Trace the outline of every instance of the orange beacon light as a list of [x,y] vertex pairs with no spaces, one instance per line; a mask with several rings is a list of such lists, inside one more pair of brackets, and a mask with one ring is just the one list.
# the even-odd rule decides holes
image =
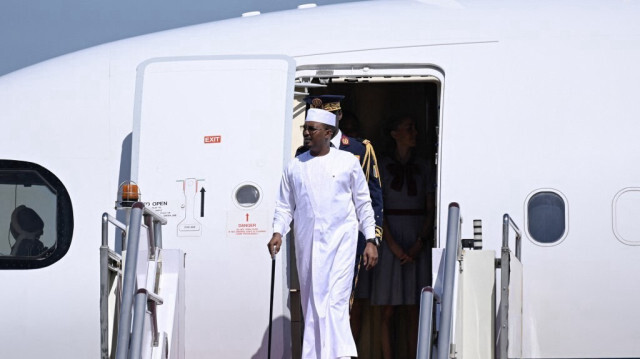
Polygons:
[[121,205],[125,207],[129,207],[134,203],[139,201],[141,196],[138,185],[134,182],[130,181],[125,181],[119,186],[118,195],[118,199]]

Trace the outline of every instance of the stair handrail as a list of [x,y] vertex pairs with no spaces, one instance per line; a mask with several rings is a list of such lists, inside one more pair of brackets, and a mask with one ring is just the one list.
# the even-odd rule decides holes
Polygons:
[[431,359],[434,336],[435,314],[435,304],[441,303],[439,297],[432,287],[428,286],[422,289],[421,296],[419,318],[418,340],[417,349],[417,359]]
[[[129,225],[129,230],[127,234],[127,250],[122,293],[122,303],[118,326],[118,336],[116,350],[116,359],[138,358],[141,352],[143,324],[144,315],[150,298],[154,305],[162,304],[162,298],[152,292],[136,290],[137,260],[139,250],[140,230],[144,221],[150,235],[147,245],[149,253],[149,260],[155,260],[156,248],[162,248],[161,226],[167,223],[166,219],[145,206],[142,202],[136,202],[131,207]],[[152,322],[157,323],[156,310],[151,310]],[[157,328],[153,328],[154,332],[154,340],[157,336]],[[134,299],[136,305],[134,311]]]
[[437,359],[449,359],[453,319],[453,305],[455,281],[455,269],[458,253],[460,241],[460,230],[461,220],[459,204],[455,202],[449,203],[448,214],[447,235],[445,257],[445,262],[443,284],[443,291],[441,301],[440,326],[438,336],[438,342]]
[[503,227],[502,248],[509,248],[509,228],[513,229],[516,235],[515,242],[516,251],[515,252],[517,258],[521,261],[521,247],[522,233],[521,231],[512,218],[509,214],[505,213],[503,216]]
[[[121,257],[109,247],[108,238],[109,240],[109,223],[122,231],[123,239],[126,234],[127,230],[125,225],[112,216],[107,213],[103,213],[102,218],[102,234],[100,252],[100,315],[101,337],[101,359],[109,359],[109,305],[110,279],[110,271],[115,272],[118,276],[118,287],[121,286]],[[115,307],[119,307],[119,300]]]
[[127,243],[126,264],[124,275],[121,312],[120,313],[118,327],[118,337],[116,349],[116,359],[127,359],[129,348],[129,341],[131,333],[132,314],[132,310],[134,299],[134,294],[136,283],[137,259],[139,244],[140,230],[142,222],[142,216],[144,204],[140,202],[137,202],[132,205],[130,214],[129,229],[126,242]]
[[508,359],[508,332],[509,326],[508,322],[510,273],[510,264],[511,260],[510,256],[509,239],[510,228],[516,233],[515,243],[516,251],[516,258],[521,261],[521,247],[522,233],[509,214],[503,214],[503,229],[501,255],[500,265],[501,271],[501,286],[500,315],[499,353],[501,359]]
[[167,224],[167,220],[152,210],[144,206],[143,211],[143,220],[148,229],[148,249],[149,260],[155,260],[156,248],[162,248],[162,231],[161,226]]

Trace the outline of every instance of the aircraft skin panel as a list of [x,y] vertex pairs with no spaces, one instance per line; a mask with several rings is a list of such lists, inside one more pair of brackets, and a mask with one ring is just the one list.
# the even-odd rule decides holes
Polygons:
[[[48,267],[30,270],[0,270],[0,279],[2,283],[2,305],[5,309],[2,314],[2,321],[6,324],[1,334],[0,358],[37,358],[44,357],[59,358],[80,357],[89,358],[98,357],[100,352],[99,288],[99,269],[100,219],[105,210],[113,206],[114,194],[96,189],[105,186],[114,186],[107,179],[110,175],[109,171],[96,166],[100,159],[78,159],[54,156],[53,150],[38,156],[16,156],[15,159],[35,162],[50,170],[62,181],[69,192],[74,210],[75,225],[70,249],[62,259]],[[47,134],[37,132],[25,145],[37,146],[38,140]]]
[[[552,41],[536,47],[537,52],[553,54],[546,59],[537,58],[530,67],[513,69],[526,61],[526,57],[514,56],[503,61],[496,61],[479,51],[465,55],[462,47],[457,55],[462,58],[474,57],[473,65],[444,67],[445,73],[441,163],[441,210],[446,210],[445,204],[454,201],[460,203],[464,219],[463,239],[473,236],[471,219],[483,219],[484,248],[500,248],[502,213],[509,213],[524,232],[523,247],[524,303],[523,356],[534,358],[599,357],[638,356],[640,348],[634,339],[640,332],[632,323],[640,319],[640,312],[633,308],[640,291],[637,283],[624,281],[626,268],[631,274],[640,269],[636,259],[638,247],[625,245],[616,238],[612,230],[612,202],[617,192],[637,182],[638,174],[628,166],[640,159],[640,155],[630,123],[640,115],[640,109],[631,105],[630,93],[638,74],[626,77],[627,70],[640,56],[635,50],[625,56],[612,58],[600,53],[600,43],[595,43],[589,50],[566,41]],[[561,241],[553,245],[541,245],[534,242],[525,226],[526,200],[533,192],[547,188],[559,191],[567,200],[567,233]],[[606,77],[617,79],[603,84],[592,76],[589,68],[605,68]],[[471,143],[478,145],[473,152],[460,151]],[[512,45],[508,43],[495,47],[496,52]],[[586,58],[592,59],[588,65],[581,63]],[[505,70],[517,77],[503,75]],[[603,48],[618,47],[604,44]]]
[[[9,307],[16,307],[5,317],[17,326],[26,325],[30,330],[5,333],[7,342],[20,343],[27,332],[42,340],[43,347],[25,345],[13,347],[0,346],[0,357],[39,357],[47,347],[62,357],[70,355],[69,348],[74,348],[74,353],[91,357],[100,353],[95,347],[100,339],[91,333],[99,333],[99,313],[94,313],[98,303],[99,253],[95,251],[100,242],[100,216],[113,208],[121,159],[121,142],[132,126],[109,120],[109,87],[112,83],[109,78],[108,60],[104,51],[96,51],[90,62],[86,57],[69,68],[61,68],[52,61],[33,67],[23,76],[5,75],[0,82],[0,116],[4,135],[1,147],[2,158],[36,163],[52,172],[64,185],[68,191],[74,211],[74,231],[70,249],[63,259],[49,267],[26,271],[0,271],[0,277],[6,286],[16,286],[16,291],[24,295],[7,298]],[[75,342],[73,346],[67,347],[66,337],[62,342],[53,334],[61,325]],[[28,307],[21,304],[26,301],[39,301],[44,292],[48,304]],[[25,321],[23,310],[38,320]],[[71,315],[72,320],[54,317],[59,313]],[[83,85],[89,78],[92,84],[88,87]],[[85,313],[80,317],[69,313]],[[42,335],[36,335],[35,331],[42,331]],[[30,287],[24,283],[34,283]],[[50,320],[50,312],[55,312]]]
[[[268,328],[270,271],[271,261],[265,246],[272,233],[272,216],[279,184],[290,133],[294,65],[292,60],[281,56],[246,56],[242,57],[197,57],[151,60],[140,66],[138,108],[134,127],[132,173],[143,192],[143,201],[166,217],[168,222],[163,233],[163,245],[168,248],[182,248],[186,253],[186,315],[185,322],[186,356],[191,357],[210,356],[214,345],[216,355],[223,357],[238,357],[264,356],[266,352],[265,336]],[[285,296],[287,291],[285,250],[278,258],[274,313],[274,355],[281,356],[285,345],[283,335],[288,318]]]
[[[13,325],[0,336],[0,358],[99,357],[98,252],[101,214],[112,210],[119,182],[131,178],[132,129],[135,111],[137,66],[150,58],[250,54],[281,54],[295,59],[295,67],[359,64],[432,65],[442,70],[439,176],[439,238],[444,239],[447,203],[459,202],[464,219],[462,237],[472,237],[472,219],[483,219],[485,249],[498,249],[501,241],[501,217],[508,212],[524,232],[523,247],[523,355],[530,358],[613,357],[640,357],[637,301],[640,286],[629,277],[639,272],[638,247],[622,243],[613,233],[613,200],[623,188],[638,187],[640,157],[637,94],[640,28],[638,2],[563,2],[459,1],[459,8],[418,2],[384,1],[321,7],[218,22],[129,39],[70,54],[0,77],[0,120],[5,135],[0,143],[1,158],[38,163],[55,174],[69,191],[74,210],[74,233],[70,250],[63,259],[49,267],[33,270],[0,270],[4,296],[0,301],[5,321]],[[535,243],[526,229],[526,199],[538,189],[554,189],[566,198],[568,232],[559,243],[548,246]],[[234,101],[209,111],[229,120],[213,130],[237,131],[235,116],[262,117],[259,110],[244,105],[266,94],[252,91],[272,79],[241,81],[242,73],[222,93],[207,89],[221,98],[235,93]],[[219,210],[210,201],[209,185],[233,192],[238,184],[223,176],[217,184],[208,174],[192,173],[171,180],[206,178],[206,216],[216,216],[227,226],[230,209],[235,207],[230,196],[219,199]],[[253,157],[240,163],[249,168],[283,162],[289,146],[254,152],[250,144],[220,152],[212,142],[209,156],[241,152]],[[193,279],[189,271],[205,267],[204,254],[187,255],[187,295],[219,278]],[[270,181],[263,189],[262,207],[272,206],[275,185],[280,178],[243,172],[248,182]],[[203,298],[187,298],[189,312],[223,312],[222,307],[211,308]],[[203,342],[187,345],[187,350],[202,351],[209,328],[197,333],[187,325],[187,339]],[[308,32],[299,31],[301,23],[307,28],[321,27],[329,41],[309,41]],[[255,246],[255,257],[266,263],[259,275],[268,275],[269,261],[262,242]],[[176,236],[171,240],[197,254],[195,238]],[[215,335],[240,344],[243,339],[209,323]],[[288,130],[262,127],[262,122],[241,123],[248,132]],[[263,278],[252,293],[267,293],[256,300],[267,305],[268,285]],[[262,306],[254,313],[264,335],[266,319]],[[287,314],[285,287],[280,288],[281,317]],[[255,332],[247,348],[257,349],[264,338]],[[282,255],[277,262],[282,284],[287,281]],[[234,284],[249,275],[250,266],[237,277],[228,279]],[[238,249],[253,253],[253,242],[241,243]],[[225,269],[235,264],[231,257],[220,257]],[[243,140],[235,135],[221,140],[239,144]],[[143,186],[143,199],[157,190]],[[204,132],[192,143],[204,146]],[[196,115],[195,109],[185,105],[185,114]],[[174,169],[187,173],[177,160]],[[150,203],[165,201],[151,196]],[[167,134],[158,128],[155,137]],[[203,236],[211,229],[202,226]],[[283,126],[288,117],[282,112]]]

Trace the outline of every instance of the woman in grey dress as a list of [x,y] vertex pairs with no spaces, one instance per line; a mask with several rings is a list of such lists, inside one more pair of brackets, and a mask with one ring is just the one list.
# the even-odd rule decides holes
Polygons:
[[395,309],[399,306],[407,306],[407,357],[416,357],[419,294],[422,288],[431,285],[431,253],[433,230],[433,210],[434,202],[431,169],[426,161],[415,157],[413,151],[416,145],[417,132],[414,120],[409,117],[399,117],[391,122],[389,133],[395,144],[395,150],[380,162],[384,204],[384,236],[379,251],[379,263],[375,270],[374,275],[371,301],[373,305],[381,305],[381,343],[384,359],[392,359],[391,326]]

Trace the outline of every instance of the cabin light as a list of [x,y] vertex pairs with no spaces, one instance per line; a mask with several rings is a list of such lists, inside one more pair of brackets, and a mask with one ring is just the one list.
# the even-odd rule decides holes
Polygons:
[[317,7],[317,4],[313,3],[308,3],[306,4],[302,4],[297,7],[299,9],[304,9],[313,8]]
[[117,197],[120,205],[124,207],[130,207],[134,203],[139,201],[141,196],[138,185],[132,181],[126,181],[119,185],[118,193]]
[[248,17],[260,15],[262,13],[259,11],[249,11],[251,12],[246,12],[241,15],[243,17]]

